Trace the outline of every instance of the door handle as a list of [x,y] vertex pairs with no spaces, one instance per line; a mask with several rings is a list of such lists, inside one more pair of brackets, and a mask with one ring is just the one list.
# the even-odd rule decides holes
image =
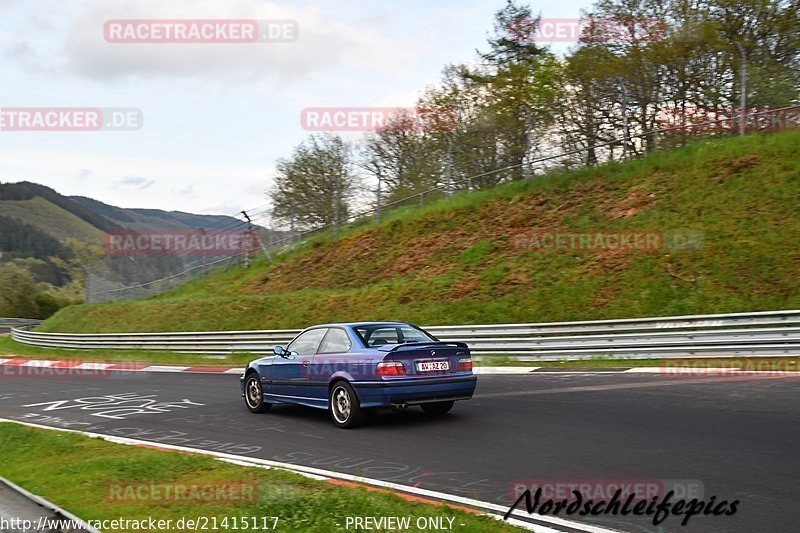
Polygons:
[[306,360],[302,362],[302,365],[305,367],[309,366],[310,362],[311,361]]

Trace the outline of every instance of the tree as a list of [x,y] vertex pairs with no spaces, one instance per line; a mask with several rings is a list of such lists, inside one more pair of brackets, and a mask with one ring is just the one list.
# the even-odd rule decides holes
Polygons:
[[[430,137],[437,133],[426,130],[424,121],[409,115],[397,117],[386,126],[367,137],[360,151],[360,163],[363,169],[380,182],[382,201],[391,202],[436,187],[440,182],[443,164],[440,152]],[[425,116],[423,111],[417,116]]]
[[600,148],[603,144],[614,141],[616,132],[614,110],[616,91],[615,77],[618,71],[614,66],[615,58],[603,45],[595,44],[579,48],[565,60],[560,78],[562,98],[558,102],[556,110],[556,131],[566,151],[577,153],[561,164],[568,166],[574,163],[590,166],[598,163],[601,159],[601,153],[614,153]]
[[[760,109],[782,107],[798,103],[800,84],[800,3],[796,0],[708,0],[705,10],[710,21],[714,23],[716,31],[715,46],[725,59],[727,67],[735,79],[739,80],[741,59],[736,44],[740,46],[746,57],[747,67],[747,92],[748,108]],[[734,108],[738,106],[739,84],[733,82],[730,86],[730,105]]]
[[312,135],[295,148],[291,156],[277,161],[275,181],[268,195],[273,204],[273,217],[298,227],[312,228],[334,224],[348,220],[349,213],[349,203],[355,191],[356,179],[352,170],[352,161],[351,148],[341,137],[327,133]]
[[558,96],[557,74],[559,70],[558,62],[553,54],[534,42],[531,36],[536,30],[540,20],[533,17],[531,7],[508,0],[506,5],[495,14],[494,33],[488,38],[489,50],[478,54],[484,65],[477,68],[463,70],[463,76],[477,97],[477,104],[483,108],[483,116],[491,116],[491,126],[494,131],[494,140],[498,145],[498,168],[510,167],[506,175],[512,179],[527,177],[533,170],[530,162],[538,142],[553,119],[553,105]]
[[12,263],[0,263],[0,316],[7,317],[34,318],[38,317],[38,308],[35,295],[37,291],[36,283],[32,275],[27,269]]

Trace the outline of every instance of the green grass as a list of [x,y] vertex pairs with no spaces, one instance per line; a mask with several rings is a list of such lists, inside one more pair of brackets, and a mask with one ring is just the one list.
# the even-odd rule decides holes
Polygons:
[[[616,163],[573,172],[557,172],[481,192],[457,195],[423,207],[393,211],[379,224],[364,224],[344,230],[337,238],[324,233],[269,262],[260,258],[250,269],[236,268],[194,280],[168,293],[144,300],[67,307],[46,321],[41,331],[85,332],[268,329],[298,328],[319,322],[361,320],[403,320],[425,325],[607,319],[649,316],[756,311],[796,308],[800,302],[800,284],[797,280],[800,252],[800,133],[792,132],[703,142],[673,151],[657,153],[628,163]],[[521,232],[626,231],[690,232],[701,237],[701,247],[687,252],[663,249],[655,253],[601,252],[546,252],[514,249],[513,237]]]
[[186,364],[205,365],[243,365],[261,356],[245,352],[237,352],[211,358],[204,354],[181,353],[168,351],[142,350],[111,350],[103,349],[75,350],[51,348],[45,348],[27,345],[16,342],[7,336],[0,336],[0,357],[24,357],[44,359],[92,361],[103,362],[128,362],[182,365]]
[[[0,475],[86,520],[151,517],[175,522],[181,518],[206,517],[279,517],[277,531],[333,531],[348,516],[445,516],[455,518],[454,524],[465,524],[457,529],[464,532],[513,531],[517,529],[490,518],[480,516],[447,506],[408,501],[392,494],[355,487],[346,487],[309,479],[286,471],[242,467],[205,457],[115,444],[74,434],[32,428],[10,423],[0,423]],[[255,497],[240,501],[225,501],[188,503],[140,501],[119,503],[110,499],[109,488],[114,484],[183,484],[187,486],[245,482]],[[180,531],[173,526],[169,531]]]

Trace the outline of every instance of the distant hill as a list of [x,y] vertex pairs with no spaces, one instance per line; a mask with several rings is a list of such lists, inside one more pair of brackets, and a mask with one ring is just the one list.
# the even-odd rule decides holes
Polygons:
[[71,200],[85,208],[104,217],[108,222],[126,229],[139,230],[189,230],[204,229],[209,230],[220,229],[233,230],[246,228],[246,223],[233,217],[222,215],[201,215],[177,211],[167,211],[155,209],[131,208],[122,208],[110,205],[91,198],[79,196],[70,196]]
[[[73,258],[73,251],[66,243],[67,239],[74,239],[82,243],[102,248],[105,232],[121,230],[166,230],[173,231],[226,229],[230,230],[245,229],[246,223],[233,217],[221,215],[201,215],[176,211],[138,208],[134,209],[116,207],[88,197],[62,195],[50,187],[24,181],[13,183],[0,183],[0,262],[16,262],[31,270],[37,280],[59,286],[69,282],[69,277],[49,259],[54,257],[67,262]],[[91,266],[101,271],[111,280],[121,283],[139,283],[178,272],[207,258],[199,256],[170,256],[138,256],[134,262],[122,257],[109,257]]]

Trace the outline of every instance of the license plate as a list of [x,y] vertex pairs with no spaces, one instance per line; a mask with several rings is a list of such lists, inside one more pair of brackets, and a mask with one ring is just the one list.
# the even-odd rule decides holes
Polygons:
[[422,372],[437,371],[445,371],[449,370],[449,361],[434,361],[432,362],[421,362],[417,363],[417,367],[418,371]]

